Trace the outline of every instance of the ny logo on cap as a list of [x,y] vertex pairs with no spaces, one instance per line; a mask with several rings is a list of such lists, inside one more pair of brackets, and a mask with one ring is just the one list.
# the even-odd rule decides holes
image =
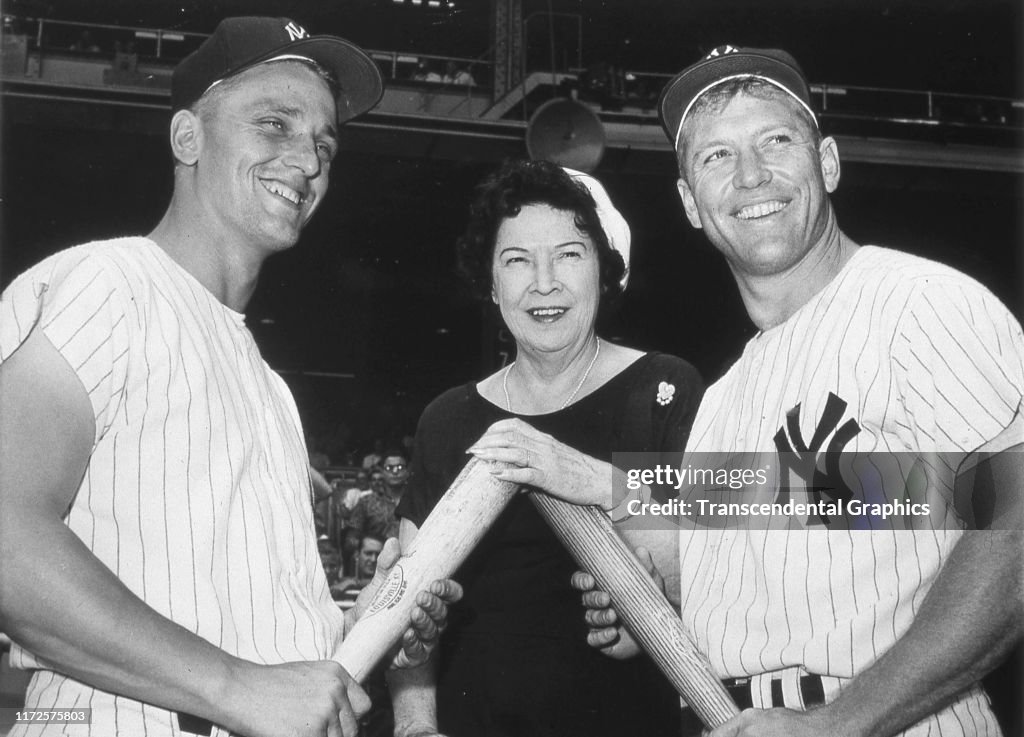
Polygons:
[[294,41],[306,38],[309,36],[308,32],[302,27],[298,25],[293,21],[286,24],[285,29],[289,36],[289,41]]
[[731,45],[724,45],[714,49],[704,58],[707,60],[728,54],[737,53],[740,49]]

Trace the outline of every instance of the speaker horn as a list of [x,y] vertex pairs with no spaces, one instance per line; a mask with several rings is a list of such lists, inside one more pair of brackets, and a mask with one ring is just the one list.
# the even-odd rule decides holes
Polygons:
[[536,110],[529,120],[526,135],[526,145],[530,158],[534,160],[548,160],[563,166],[589,173],[598,167],[605,149],[605,134],[603,125],[597,115],[584,104],[570,98],[558,98],[547,101]]

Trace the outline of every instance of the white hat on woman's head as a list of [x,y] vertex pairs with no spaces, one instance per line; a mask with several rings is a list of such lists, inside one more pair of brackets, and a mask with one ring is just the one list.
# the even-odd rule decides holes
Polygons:
[[624,290],[628,283],[630,260],[631,233],[628,223],[619,211],[613,204],[607,192],[601,183],[591,175],[565,167],[562,168],[575,180],[585,185],[595,202],[597,214],[610,246],[621,255],[625,266],[625,270],[620,281],[621,286]]

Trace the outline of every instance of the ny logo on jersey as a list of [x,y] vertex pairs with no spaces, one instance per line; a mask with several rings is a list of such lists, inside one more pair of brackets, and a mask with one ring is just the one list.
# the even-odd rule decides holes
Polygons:
[[[780,463],[780,484],[776,502],[784,504],[789,500],[791,488],[806,488],[811,496],[814,503],[822,503],[822,493],[832,501],[848,502],[853,494],[843,479],[839,467],[839,454],[860,431],[860,425],[852,418],[839,426],[848,404],[835,394],[830,392],[821,417],[817,423],[809,443],[804,442],[800,424],[801,404],[797,404],[786,413],[786,425],[777,431],[774,440]],[[813,516],[807,523],[829,525],[830,519],[825,513],[819,513],[816,520]],[[824,470],[819,466],[819,452],[830,434],[832,436],[825,451]],[[802,486],[794,486],[785,483],[790,474],[794,474],[802,480]]]
[[309,36],[308,32],[301,26],[292,21],[285,26],[285,29],[289,36],[289,40],[294,41],[303,39]]

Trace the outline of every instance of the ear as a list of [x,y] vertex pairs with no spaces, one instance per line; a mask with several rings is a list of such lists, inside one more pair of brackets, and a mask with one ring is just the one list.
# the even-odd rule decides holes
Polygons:
[[687,217],[691,225],[697,229],[702,229],[702,226],[696,203],[691,188],[681,176],[677,181],[677,189]]
[[826,190],[829,193],[834,192],[838,186],[841,170],[837,144],[832,137],[824,137],[819,146],[819,152],[821,168]]
[[188,110],[179,110],[173,116],[170,127],[170,140],[172,152],[176,160],[191,167],[198,161],[202,138],[202,127],[200,119],[195,114]]

